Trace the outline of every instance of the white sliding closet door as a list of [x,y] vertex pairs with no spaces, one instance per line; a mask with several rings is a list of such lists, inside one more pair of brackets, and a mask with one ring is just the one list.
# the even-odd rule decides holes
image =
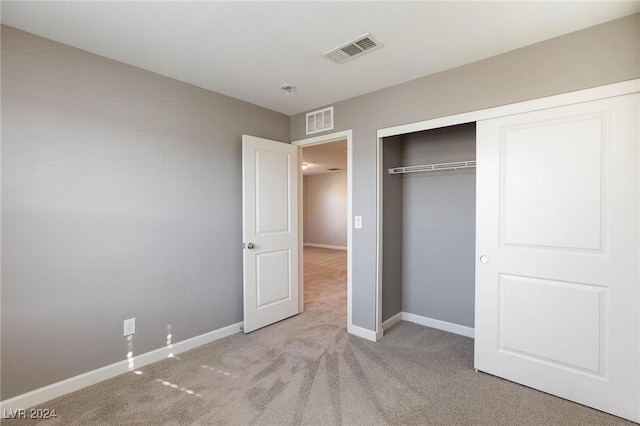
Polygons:
[[640,390],[639,171],[639,94],[633,94],[477,122],[477,223],[475,367],[480,370],[635,421],[640,421]]

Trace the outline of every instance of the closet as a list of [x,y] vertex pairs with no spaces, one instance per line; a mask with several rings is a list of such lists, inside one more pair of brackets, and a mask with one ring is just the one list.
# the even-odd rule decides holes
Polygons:
[[450,331],[464,331],[474,327],[475,281],[475,219],[476,187],[475,170],[476,148],[476,127],[475,122],[384,138],[382,143],[383,163],[383,185],[382,314],[382,321],[404,318],[427,325],[435,321],[447,323]]
[[401,319],[474,338],[474,369],[638,422],[640,417],[640,186],[640,79],[591,89],[402,126],[378,130],[379,200],[378,290],[380,295],[377,317],[384,331]]

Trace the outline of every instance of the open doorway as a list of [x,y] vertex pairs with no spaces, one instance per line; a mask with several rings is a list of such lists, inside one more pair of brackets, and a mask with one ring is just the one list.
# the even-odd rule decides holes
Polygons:
[[303,249],[301,253],[303,259],[304,295],[304,309],[323,316],[324,320],[339,326],[346,325],[347,305],[347,203],[348,198],[347,187],[347,140],[342,140],[305,147],[301,150],[303,182],[302,222],[303,226]]
[[303,163],[300,172],[300,186],[302,190],[299,210],[301,256],[300,269],[301,282],[300,291],[300,310],[313,311],[328,321],[342,327],[353,333],[353,327],[351,314],[352,292],[351,281],[352,213],[352,193],[351,154],[352,132],[349,130],[294,142],[300,149],[300,162]]

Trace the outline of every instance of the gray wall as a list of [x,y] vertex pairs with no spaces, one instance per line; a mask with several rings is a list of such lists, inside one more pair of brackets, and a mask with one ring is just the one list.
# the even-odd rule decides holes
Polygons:
[[[382,240],[383,244],[382,273],[382,320],[385,321],[402,311],[403,275],[402,276],[403,248],[403,182],[402,175],[391,175],[385,172],[383,176],[383,233]],[[383,170],[396,167],[403,166],[403,136],[398,136],[385,138],[383,144]]]
[[347,243],[347,172],[336,172],[304,176],[304,243],[310,243],[346,247]]
[[170,325],[174,343],[242,320],[241,196],[241,133],[288,141],[289,117],[3,26],[2,31],[2,281],[1,400],[125,359],[128,343],[122,335],[124,318],[137,317],[137,331],[133,340],[134,356],[166,345],[167,326]]
[[[623,81],[640,77],[640,13],[624,18],[549,40],[470,64],[334,104],[335,108],[335,128],[332,132],[353,129],[353,215],[363,215],[363,229],[353,231],[353,301],[352,311],[354,324],[372,330],[376,328],[375,314],[376,274],[376,133],[377,129],[501,105]],[[303,112],[291,118],[291,141],[305,138],[305,116]]]
[[[403,245],[402,272],[403,278],[402,311],[470,327],[474,326],[475,280],[475,208],[476,194],[474,169],[463,169],[456,171],[428,172],[403,175],[403,205],[402,209]],[[476,139],[475,134],[475,123],[461,125],[404,135],[404,152],[403,165],[413,165],[475,160]]]

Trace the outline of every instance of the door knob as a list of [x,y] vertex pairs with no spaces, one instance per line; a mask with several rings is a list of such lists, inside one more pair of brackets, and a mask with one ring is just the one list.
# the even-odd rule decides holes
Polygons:
[[481,256],[480,257],[480,262],[484,264],[488,263],[489,262],[489,258],[487,256],[483,255]]
[[247,246],[248,249],[250,250],[255,248],[255,245],[252,243],[248,243]]

